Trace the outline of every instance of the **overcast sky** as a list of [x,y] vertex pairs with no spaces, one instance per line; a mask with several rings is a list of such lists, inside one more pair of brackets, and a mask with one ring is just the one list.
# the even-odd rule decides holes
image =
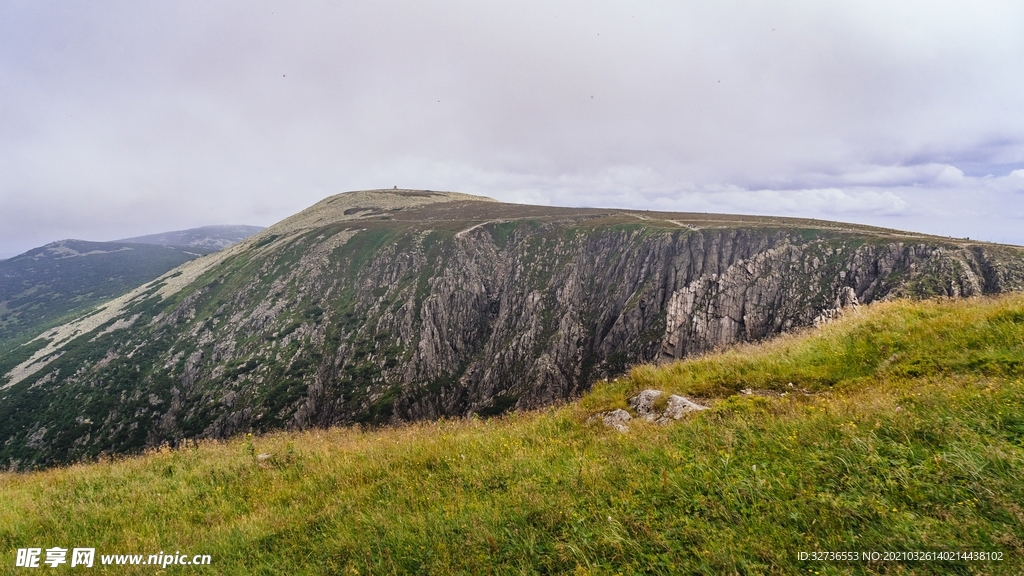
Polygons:
[[516,202],[817,217],[1024,245],[1024,2],[1007,2],[594,2],[311,2],[136,2],[5,0],[0,4],[0,257],[62,238],[102,240],[219,223],[269,225],[335,192],[391,186],[468,192]]

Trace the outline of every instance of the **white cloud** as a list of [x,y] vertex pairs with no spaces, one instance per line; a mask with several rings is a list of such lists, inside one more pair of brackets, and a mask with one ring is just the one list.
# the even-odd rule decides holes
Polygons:
[[788,215],[821,214],[839,217],[852,215],[873,214],[890,216],[904,214],[908,208],[907,203],[897,195],[887,191],[879,192],[873,190],[849,192],[836,188],[789,190],[730,191],[723,195],[727,198],[723,205],[742,209],[747,212]]
[[1019,169],[1011,171],[1008,175],[1001,177],[988,177],[980,179],[982,183],[994,190],[1002,192],[1019,193],[1024,193],[1024,169]]

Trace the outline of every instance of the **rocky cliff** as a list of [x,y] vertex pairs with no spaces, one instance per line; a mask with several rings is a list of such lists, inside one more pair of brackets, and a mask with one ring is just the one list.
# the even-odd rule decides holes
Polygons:
[[52,330],[4,362],[11,367],[0,386],[0,463],[22,468],[204,437],[222,437],[244,431],[397,421],[472,414],[488,415],[540,406],[578,395],[597,379],[623,372],[630,364],[673,359],[827,320],[843,308],[891,297],[971,296],[1024,288],[1024,249],[819,221],[509,205],[462,194],[415,191],[372,191],[337,195],[226,250],[192,262],[112,302],[97,314]]

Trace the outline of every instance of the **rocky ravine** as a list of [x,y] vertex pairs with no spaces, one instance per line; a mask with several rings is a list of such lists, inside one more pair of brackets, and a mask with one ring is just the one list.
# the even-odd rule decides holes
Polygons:
[[243,431],[397,421],[536,407],[580,394],[597,378],[622,373],[630,364],[679,358],[735,342],[757,340],[834,316],[843,307],[899,296],[970,296],[1024,288],[1024,249],[951,240],[866,227],[782,219],[508,205],[468,195],[414,191],[372,191],[337,195],[230,248],[188,264],[110,304],[92,316],[54,330],[0,363],[11,367],[0,387],[0,462],[11,468],[25,468],[202,437],[222,437]]

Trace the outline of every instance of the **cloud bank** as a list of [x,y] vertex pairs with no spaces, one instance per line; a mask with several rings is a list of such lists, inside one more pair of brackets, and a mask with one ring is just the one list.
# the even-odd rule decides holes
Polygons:
[[475,192],[505,200],[551,204],[755,213],[847,220],[939,234],[1024,244],[1024,15],[1021,3],[863,2],[845,5],[783,2],[510,3],[386,2],[5,2],[0,8],[0,252],[6,256],[58,238],[108,239],[214,223],[269,224],[335,192],[395,186]]

